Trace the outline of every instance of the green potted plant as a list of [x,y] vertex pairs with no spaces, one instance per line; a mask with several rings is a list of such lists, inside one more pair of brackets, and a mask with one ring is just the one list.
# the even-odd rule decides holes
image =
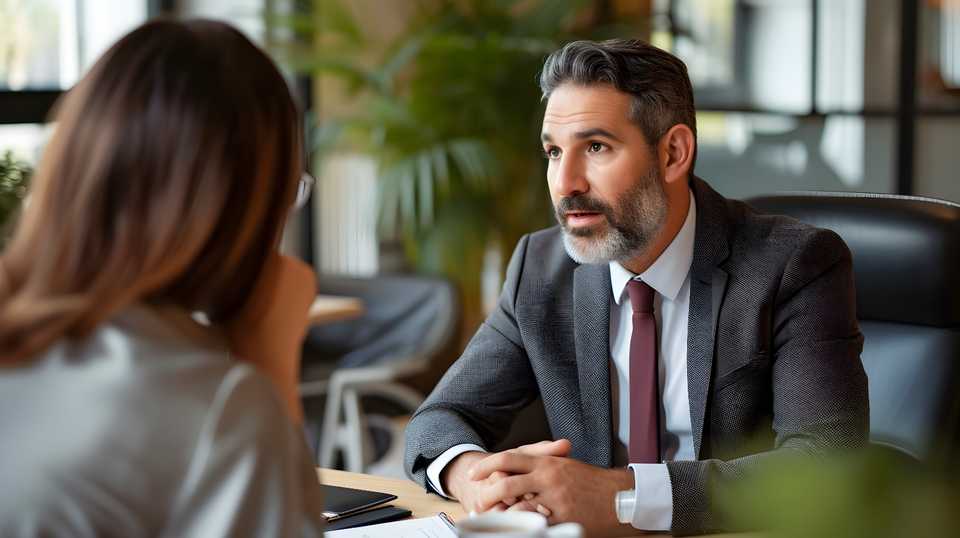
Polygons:
[[18,160],[11,151],[7,151],[0,158],[0,248],[5,244],[9,229],[13,219],[13,215],[17,212],[23,200],[26,196],[30,178],[33,172],[32,168],[25,162]]
[[376,160],[381,237],[400,237],[408,260],[419,270],[444,273],[456,280],[464,291],[468,325],[476,323],[479,312],[480,267],[490,246],[500,249],[503,264],[521,234],[550,225],[554,217],[545,186],[545,165],[538,144],[542,107],[536,76],[546,55],[567,40],[596,34],[595,7],[584,0],[547,0],[521,3],[498,0],[443,0],[421,3],[397,38],[383,44],[363,32],[347,5],[336,0],[314,1],[314,15],[270,16],[267,27],[294,29],[294,34],[313,36],[312,40],[267,43],[281,62],[298,71],[339,80],[351,100],[348,111],[317,119],[310,133],[318,160],[332,150],[362,152]]
[[955,535],[960,525],[960,488],[954,460],[937,458],[922,462],[883,446],[872,446],[860,451],[817,457],[784,458],[748,475],[735,484],[716,484],[713,498],[726,516],[726,523],[732,528],[759,531],[758,536],[773,538],[831,537],[858,538],[940,537]]

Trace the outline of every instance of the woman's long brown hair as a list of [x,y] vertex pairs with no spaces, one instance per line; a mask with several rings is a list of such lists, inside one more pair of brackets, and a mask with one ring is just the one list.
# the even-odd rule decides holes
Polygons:
[[0,364],[20,364],[64,338],[83,338],[103,322],[133,303],[173,304],[190,311],[204,311],[214,324],[233,318],[243,306],[277,242],[294,199],[303,161],[299,116],[286,83],[269,58],[239,32],[225,24],[211,21],[157,21],[140,26],[111,47],[57,106],[55,132],[40,163],[27,204],[10,244],[0,258]]

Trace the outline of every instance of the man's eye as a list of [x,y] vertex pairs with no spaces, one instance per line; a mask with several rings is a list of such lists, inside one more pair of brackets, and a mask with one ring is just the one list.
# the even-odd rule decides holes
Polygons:
[[552,147],[554,148],[549,148],[544,152],[546,157],[549,159],[555,159],[559,158],[560,154],[560,150],[558,148]]
[[597,152],[603,151],[604,147],[603,144],[596,142],[592,142],[589,146],[588,151],[596,153]]

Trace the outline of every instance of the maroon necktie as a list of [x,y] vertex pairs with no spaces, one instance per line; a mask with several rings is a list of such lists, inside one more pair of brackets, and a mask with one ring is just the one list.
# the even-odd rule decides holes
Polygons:
[[639,280],[634,279],[628,282],[627,289],[633,310],[630,346],[630,370],[629,374],[630,394],[630,420],[629,459],[630,463],[660,463],[659,438],[659,401],[656,329],[653,308],[654,291],[650,286]]

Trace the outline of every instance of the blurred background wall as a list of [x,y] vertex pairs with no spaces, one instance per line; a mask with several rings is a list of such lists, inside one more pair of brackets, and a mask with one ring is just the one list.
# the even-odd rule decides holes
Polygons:
[[476,311],[496,293],[499,273],[518,235],[551,223],[535,136],[540,111],[535,84],[536,66],[548,50],[573,37],[639,36],[671,50],[687,61],[696,91],[700,130],[698,172],[727,196],[740,197],[785,190],[848,190],[927,195],[960,201],[956,139],[960,118],[960,6],[956,0],[559,0],[489,1],[397,0],[0,0],[0,149],[35,164],[51,129],[46,116],[57,95],[69,88],[112,41],[147,18],[162,15],[227,19],[274,53],[287,72],[307,111],[305,122],[314,150],[309,166],[321,180],[313,207],[291,226],[286,245],[313,262],[320,272],[366,275],[406,269],[455,274],[470,294],[469,307]]

